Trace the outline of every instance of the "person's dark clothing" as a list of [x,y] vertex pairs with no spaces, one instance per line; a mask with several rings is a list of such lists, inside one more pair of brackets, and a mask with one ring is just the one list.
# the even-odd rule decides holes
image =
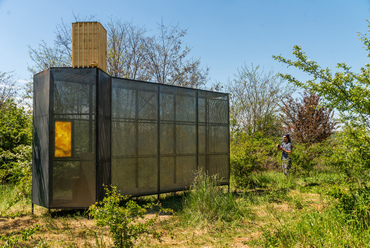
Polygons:
[[[282,142],[282,145],[281,145],[284,150],[292,151],[292,144],[290,142],[286,143]],[[282,154],[281,159],[287,159],[289,157],[288,153],[287,153],[284,151],[282,151]]]
[[[289,171],[289,170],[291,167],[291,160],[289,154],[284,151],[282,151],[282,157],[281,155],[282,163],[282,168],[285,175],[288,175]],[[286,143],[283,142],[282,145],[281,145],[284,150],[292,151],[292,144],[290,142]]]

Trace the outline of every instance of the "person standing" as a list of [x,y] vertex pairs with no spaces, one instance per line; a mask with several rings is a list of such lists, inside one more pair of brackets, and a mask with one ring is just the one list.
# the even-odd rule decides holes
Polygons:
[[279,144],[277,144],[277,149],[282,151],[282,157],[281,155],[282,163],[282,168],[285,175],[289,175],[289,170],[291,167],[291,159],[290,157],[292,153],[293,148],[289,134],[285,134],[283,137],[283,141],[281,145]]

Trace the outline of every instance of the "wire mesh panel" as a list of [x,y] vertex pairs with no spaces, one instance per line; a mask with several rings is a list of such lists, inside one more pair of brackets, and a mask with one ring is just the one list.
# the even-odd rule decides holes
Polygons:
[[101,200],[105,197],[105,192],[104,185],[111,185],[111,77],[107,74],[100,70],[98,70],[98,79],[97,104],[98,108],[97,119],[97,158],[98,162],[97,175],[98,175],[96,179],[97,185],[97,200]]
[[229,113],[228,96],[229,95],[215,92],[203,91],[199,91],[198,108],[199,124],[198,128],[199,148],[199,155],[201,159],[199,159],[200,165],[211,175],[216,175],[221,179],[223,184],[228,184],[229,182],[230,171],[229,156]]
[[137,195],[154,194],[158,192],[158,86],[154,84],[123,79],[113,78],[112,81],[112,169],[112,185],[115,185],[124,194]]
[[196,173],[197,167],[197,127],[196,90],[178,87],[164,85],[160,85],[160,147],[160,192],[167,192],[177,190],[182,190],[189,187]]
[[51,103],[52,113],[51,128],[52,126],[51,149],[51,164],[50,169],[51,173],[50,177],[51,183],[51,194],[50,208],[80,208],[87,207],[94,203],[96,199],[96,99],[97,69],[55,68],[51,70],[51,94],[52,98]]
[[118,187],[123,194],[138,195],[160,193],[186,189],[190,186],[198,169],[202,168],[212,175],[217,174],[224,179],[223,183],[228,183],[229,176],[228,96],[224,94],[166,85],[162,85],[125,79],[113,78],[112,83],[112,184]]
[[50,71],[46,70],[34,76],[34,91],[33,114],[33,148],[32,171],[32,202],[40,206],[49,207],[49,148],[49,126],[50,116],[49,112],[50,78]]

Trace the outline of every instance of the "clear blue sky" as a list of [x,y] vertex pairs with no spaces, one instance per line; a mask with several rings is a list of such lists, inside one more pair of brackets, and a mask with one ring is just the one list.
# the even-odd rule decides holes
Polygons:
[[0,0],[0,72],[14,71],[14,75],[21,80],[29,80],[31,76],[27,69],[27,65],[32,65],[28,52],[28,45],[35,48],[43,40],[52,45],[55,35],[56,26],[63,20],[71,25],[74,20],[73,14],[83,16],[93,15],[104,25],[110,17],[117,17],[145,27],[150,30],[154,30],[163,17],[164,24],[176,24],[189,30],[184,42],[192,48],[192,57],[201,59],[203,65],[210,67],[210,82],[225,82],[235,74],[238,68],[244,64],[260,65],[265,71],[288,72],[296,76],[303,81],[309,79],[306,75],[293,69],[289,69],[272,59],[272,55],[281,54],[286,57],[291,57],[293,45],[301,45],[311,59],[317,61],[323,66],[328,66],[334,69],[337,62],[346,62],[356,71],[370,60],[366,57],[366,53],[358,39],[357,32],[365,33],[368,29],[366,20],[370,18],[370,0],[358,0],[222,0],[119,0],[115,1],[39,0]]

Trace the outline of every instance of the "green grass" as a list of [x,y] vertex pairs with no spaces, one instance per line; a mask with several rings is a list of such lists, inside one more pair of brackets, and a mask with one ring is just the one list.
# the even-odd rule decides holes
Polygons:
[[6,184],[7,185],[0,185],[0,216],[7,216],[5,215],[14,216],[18,216],[31,213],[31,199],[29,198],[19,197],[19,193],[15,186]]
[[9,199],[11,199],[13,192],[14,187],[13,187],[9,185],[0,185],[0,200],[1,198],[0,205],[0,211],[2,212],[8,208],[10,204]]
[[[232,247],[248,246],[253,247],[370,247],[370,232],[367,218],[370,214],[370,198],[366,192],[359,191],[352,194],[352,189],[343,175],[328,171],[312,172],[304,176],[291,174],[288,178],[280,172],[268,171],[251,175],[258,187],[244,189],[228,188],[224,186],[217,186],[217,179],[200,173],[188,192],[164,194],[160,196],[161,207],[172,209],[174,214],[167,213],[160,216],[160,220],[155,227],[160,234],[162,242],[146,236],[136,242],[139,247]],[[0,210],[2,214],[2,223],[9,228],[3,230],[9,242],[18,242],[27,248],[40,244],[51,247],[55,245],[62,247],[108,247],[112,244],[109,238],[108,231],[94,226],[94,222],[84,212],[55,210],[49,216],[46,209],[37,206],[35,216],[30,216],[31,205],[29,199],[13,203],[15,191],[14,186],[0,185]],[[139,204],[158,201],[156,196],[139,197]],[[6,240],[0,240],[0,247],[4,245]],[[148,212],[149,217],[156,212]],[[17,216],[18,211],[23,215]]]
[[241,205],[236,199],[235,195],[227,191],[227,188],[217,186],[218,181],[216,177],[210,177],[200,172],[195,179],[192,187],[189,193],[184,196],[183,203],[183,207],[179,214],[184,224],[201,225],[206,225],[216,223],[221,223],[224,225],[234,225],[241,222],[241,220],[247,216],[250,216],[251,213],[247,205]]

